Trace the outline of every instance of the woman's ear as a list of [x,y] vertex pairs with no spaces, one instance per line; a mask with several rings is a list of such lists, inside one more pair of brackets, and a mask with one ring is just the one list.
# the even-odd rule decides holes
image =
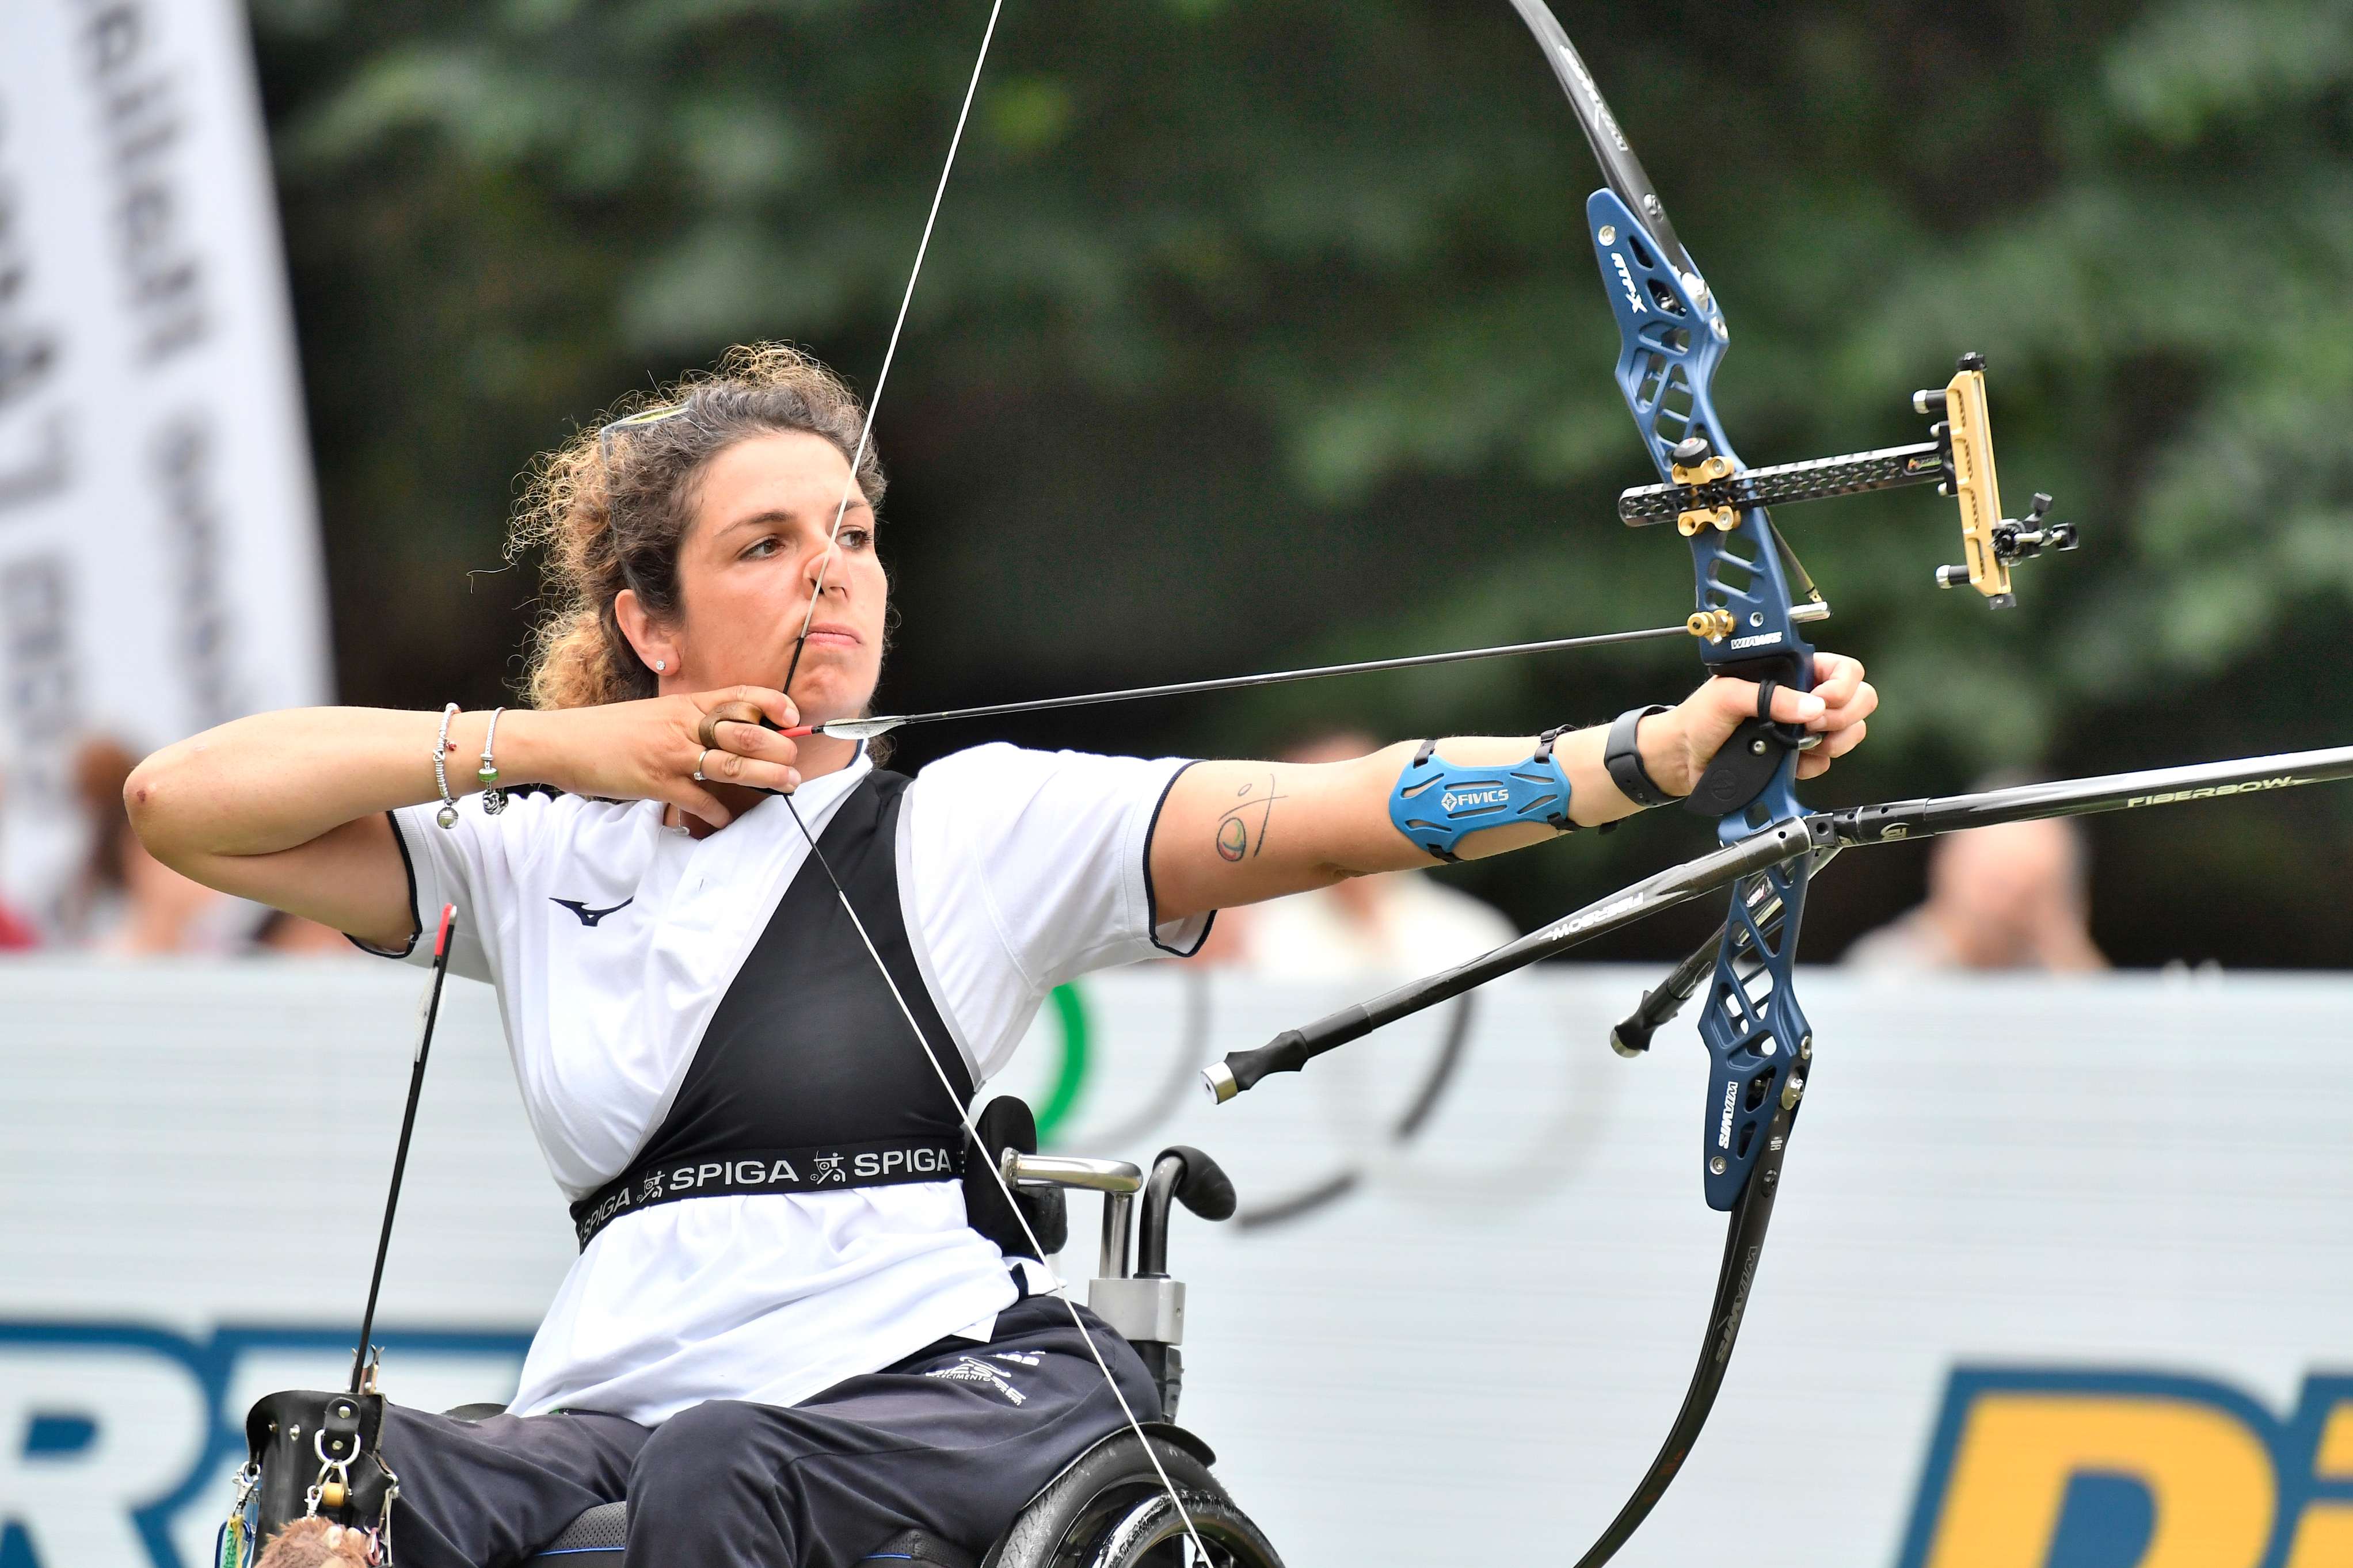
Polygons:
[[614,607],[617,623],[640,659],[659,676],[681,668],[681,660],[670,633],[645,611],[633,589],[625,588],[616,596]]

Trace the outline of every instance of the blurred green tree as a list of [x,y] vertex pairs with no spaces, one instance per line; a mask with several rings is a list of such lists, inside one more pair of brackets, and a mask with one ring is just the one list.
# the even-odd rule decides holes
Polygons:
[[[894,475],[890,545],[903,619],[886,703],[930,706],[1677,619],[1690,589],[1681,542],[1614,523],[1614,492],[1649,478],[1607,372],[1616,348],[1580,222],[1596,172],[1547,70],[1510,8],[1423,0],[1012,0],[1006,9],[877,434]],[[2353,5],[2343,0],[2095,0],[2072,6],[1793,0],[1563,11],[1722,300],[1736,335],[1717,398],[1752,462],[1918,439],[1907,394],[1985,351],[2010,498],[2051,489],[2085,546],[2028,569],[2014,613],[1927,586],[1957,545],[1950,507],[1918,491],[1792,510],[1780,520],[1839,613],[1820,640],[1866,657],[1887,700],[1873,745],[1816,793],[1838,800],[1956,787],[1995,764],[2082,772],[2347,740],[2353,689],[2337,635],[2352,600]],[[345,697],[415,706],[497,700],[531,606],[529,567],[501,573],[501,523],[517,471],[615,397],[756,336],[794,338],[871,385],[988,6],[842,0],[254,0],[322,485]],[[2321,795],[2101,826],[2097,932],[2120,960],[2343,964],[2352,938],[2353,801]],[[1116,750],[1261,751],[1344,724],[1395,734],[1533,728],[1676,693],[1694,675],[1680,650],[1454,669],[1201,703],[1039,719],[1012,738]],[[1453,873],[1532,922],[1698,840],[1692,823]],[[1815,952],[1898,909],[1917,889],[1915,856],[1842,867],[1814,914]],[[984,736],[912,734],[913,760]],[[1686,933],[1669,926],[1613,951],[1663,952]]]

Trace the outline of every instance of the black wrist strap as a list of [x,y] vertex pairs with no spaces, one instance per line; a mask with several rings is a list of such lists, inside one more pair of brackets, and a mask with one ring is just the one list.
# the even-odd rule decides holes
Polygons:
[[1656,705],[1626,710],[1611,725],[1605,747],[1604,764],[1614,784],[1628,799],[1645,808],[1666,805],[1674,799],[1656,784],[1643,766],[1637,744],[1638,725],[1645,718],[1670,710],[1664,706]]

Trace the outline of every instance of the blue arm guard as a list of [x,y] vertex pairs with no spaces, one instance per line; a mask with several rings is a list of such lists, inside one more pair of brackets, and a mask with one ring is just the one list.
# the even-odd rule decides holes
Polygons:
[[1398,780],[1389,800],[1391,820],[1407,838],[1442,862],[1457,861],[1456,847],[1466,835],[1490,827],[1536,821],[1567,832],[1577,826],[1569,818],[1571,786],[1551,749],[1566,728],[1545,731],[1531,757],[1514,764],[1475,767],[1451,763],[1435,754],[1436,740],[1425,741]]

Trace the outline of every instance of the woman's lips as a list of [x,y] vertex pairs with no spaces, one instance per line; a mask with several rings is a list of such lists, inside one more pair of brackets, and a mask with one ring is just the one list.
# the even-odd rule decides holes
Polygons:
[[819,625],[811,626],[806,635],[806,640],[821,645],[852,647],[860,646],[862,640],[854,631],[841,626]]

